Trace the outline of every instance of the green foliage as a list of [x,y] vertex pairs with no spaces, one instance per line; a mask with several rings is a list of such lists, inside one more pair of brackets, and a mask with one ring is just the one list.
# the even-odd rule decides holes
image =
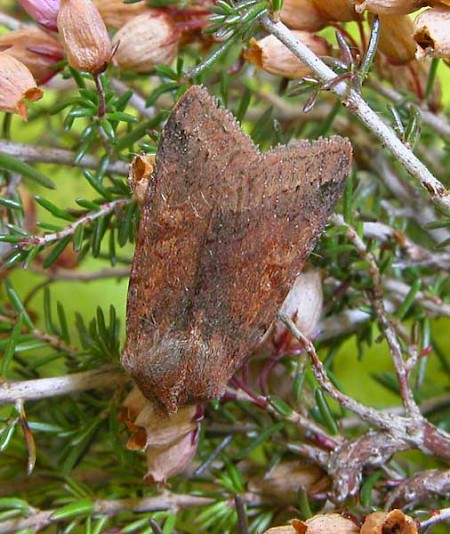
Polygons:
[[[243,498],[248,532],[257,533],[296,517],[304,519],[322,511],[330,486],[318,489],[303,483],[292,489],[294,477],[287,477],[266,493],[260,489],[288,462],[306,457],[305,472],[322,455],[367,431],[367,421],[359,420],[325,390],[297,344],[282,354],[257,354],[230,385],[230,394],[206,407],[193,468],[171,479],[167,490],[144,483],[146,454],[125,447],[130,434],[120,409],[129,387],[118,363],[124,340],[125,300],[123,281],[128,277],[140,215],[139,201],[127,182],[128,165],[136,154],[155,154],[163,126],[175,102],[192,83],[203,83],[237,118],[254,142],[265,150],[282,143],[337,134],[351,137],[356,161],[338,209],[345,223],[329,225],[311,256],[309,266],[321,271],[324,291],[322,331],[311,332],[327,378],[337,390],[373,408],[400,408],[402,391],[376,305],[379,275],[387,320],[393,329],[405,361],[416,353],[409,380],[414,398],[434,426],[450,432],[449,390],[450,366],[448,329],[450,325],[449,236],[450,218],[431,202],[426,190],[419,190],[405,171],[352,115],[313,75],[302,81],[278,79],[252,67],[241,56],[251,37],[260,38],[262,16],[279,13],[283,2],[217,0],[205,16],[201,3],[201,34],[194,23],[174,64],[157,66],[150,75],[126,73],[110,65],[95,84],[92,76],[65,66],[59,77],[62,86],[44,87],[46,99],[31,106],[29,123],[2,113],[4,141],[44,150],[31,156],[24,150],[13,155],[0,147],[0,247],[2,284],[0,296],[0,372],[4,383],[0,391],[0,531],[52,532],[227,533],[236,532],[240,521],[235,496]],[[436,94],[445,72],[443,63],[433,59],[420,94],[399,87],[394,99],[388,77],[382,78],[377,47],[379,26],[345,24],[331,41],[333,58],[327,60],[341,80],[360,91],[365,100],[422,159],[447,189],[450,158],[448,96],[444,94],[442,113],[437,113]],[[382,509],[391,492],[392,482],[429,468],[447,469],[438,455],[396,454],[382,466],[372,464],[362,471],[362,485],[337,508],[360,518],[375,509]],[[146,3],[175,17],[197,5],[186,1],[158,0]],[[445,498],[438,494],[410,503],[409,513],[445,507]],[[100,372],[103,381],[85,388],[85,384]],[[20,384],[43,388],[31,395],[30,389],[13,389]],[[11,17],[25,17],[18,7],[10,6]],[[107,109],[99,114],[103,98]],[[187,500],[170,501],[179,495]]]

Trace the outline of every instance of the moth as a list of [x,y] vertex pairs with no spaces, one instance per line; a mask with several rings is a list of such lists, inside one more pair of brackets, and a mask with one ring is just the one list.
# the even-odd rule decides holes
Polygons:
[[299,141],[262,153],[241,129],[230,112],[219,107],[217,101],[201,86],[192,86],[178,101],[165,125],[156,155],[154,168],[144,202],[128,291],[126,344],[120,361],[143,393],[162,414],[172,415],[181,407],[200,404],[221,397],[229,379],[243,364],[269,326],[311,251],[341,195],[351,165],[352,149],[348,139],[337,137],[315,141]]

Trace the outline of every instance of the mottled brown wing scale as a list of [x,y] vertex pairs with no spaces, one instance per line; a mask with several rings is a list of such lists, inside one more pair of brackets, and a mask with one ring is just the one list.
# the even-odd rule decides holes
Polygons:
[[173,413],[181,406],[200,403],[221,396],[228,380],[243,362],[270,323],[315,243],[341,193],[351,160],[351,148],[348,140],[337,138],[310,143],[302,142],[279,148],[262,155],[240,129],[230,113],[216,107],[215,102],[203,88],[193,87],[180,100],[168,121],[157,154],[154,175],[142,216],[130,281],[127,315],[127,343],[121,361],[147,397],[167,413]]
[[[236,128],[235,120],[229,112],[217,109],[216,103],[203,88],[193,88],[178,102],[167,123],[158,149],[152,181],[142,215],[130,280],[127,310],[127,342],[121,361],[148,397],[159,403],[159,397],[166,397],[182,381],[194,355],[178,354],[174,344],[173,332],[186,332],[189,337],[190,310],[196,286],[198,257],[209,226],[212,209],[226,197],[233,203],[236,192],[236,178],[229,167],[233,162],[244,170],[251,160],[258,157],[249,138]],[[155,350],[155,335],[159,343],[172,337],[172,342],[164,341],[167,348],[164,355]],[[166,406],[171,402],[166,399],[161,405]],[[196,344],[193,338],[190,347]]]
[[[197,328],[213,347],[221,343],[214,362],[209,361],[209,373],[192,372],[189,376],[185,389],[193,394],[193,399],[200,398],[201,392],[213,390],[214,383],[223,386],[249,355],[270,324],[315,244],[341,194],[351,159],[350,144],[334,139],[310,143],[304,142],[277,149],[264,157],[262,168],[251,170],[247,178],[253,185],[250,195],[237,212],[217,208],[212,227],[213,242],[206,244],[199,266],[202,281],[191,316],[202,319]],[[332,158],[343,158],[345,162],[337,163]],[[197,358],[196,365],[203,364]]]

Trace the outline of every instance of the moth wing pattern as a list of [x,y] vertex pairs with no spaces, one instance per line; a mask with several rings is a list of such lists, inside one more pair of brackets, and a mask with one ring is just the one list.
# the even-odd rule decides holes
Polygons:
[[127,342],[121,361],[145,395],[169,415],[182,406],[201,403],[220,396],[233,373],[238,369],[269,325],[313,247],[340,195],[351,163],[351,147],[349,141],[339,137],[311,142],[296,142],[262,154],[240,128],[231,113],[218,107],[215,100],[202,87],[191,87],[178,102],[167,122],[157,152],[154,171],[143,210],[129,286],[127,313]]

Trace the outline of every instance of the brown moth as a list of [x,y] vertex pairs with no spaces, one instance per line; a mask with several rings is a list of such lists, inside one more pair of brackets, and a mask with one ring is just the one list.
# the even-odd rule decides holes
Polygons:
[[181,407],[203,403],[221,396],[229,379],[240,367],[266,331],[316,242],[340,196],[351,165],[352,151],[350,142],[346,138],[334,137],[311,142],[299,141],[262,153],[242,131],[230,112],[218,107],[215,99],[202,87],[194,86],[189,89],[176,104],[164,128],[143,208],[128,292],[126,345],[120,361],[146,396],[163,414],[172,415]]

